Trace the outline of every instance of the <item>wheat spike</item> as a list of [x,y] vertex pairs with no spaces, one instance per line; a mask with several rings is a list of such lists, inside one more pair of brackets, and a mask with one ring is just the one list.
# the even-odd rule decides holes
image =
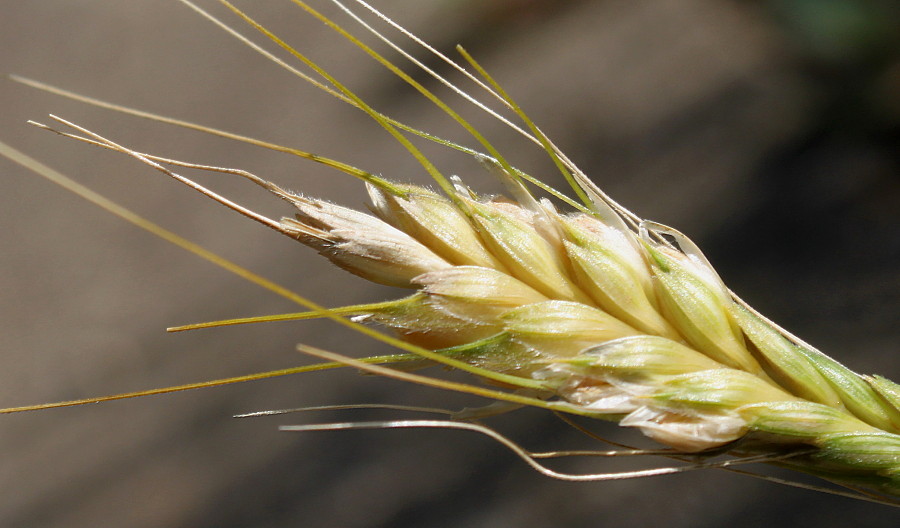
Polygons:
[[[326,89],[368,113],[409,149],[436,181],[438,190],[388,181],[327,159],[325,163],[365,180],[374,215],[289,191],[252,175],[242,174],[294,206],[294,215],[272,221],[214,195],[214,199],[318,251],[337,266],[371,281],[415,291],[412,295],[393,301],[334,310],[334,318],[346,315],[388,328],[428,360],[472,366],[471,372],[513,388],[528,389],[542,401],[564,402],[566,410],[632,427],[681,454],[720,450],[752,461],[761,457],[842,484],[900,499],[900,387],[885,378],[860,376],[768,322],[733,296],[699,250],[687,237],[668,227],[639,219],[605,196],[535,126],[473,60],[469,63],[484,75],[501,102],[521,116],[531,132],[515,129],[545,147],[582,200],[574,212],[560,212],[550,200],[533,196],[519,173],[474,130],[470,130],[489,153],[476,155],[505,184],[513,198],[480,195],[460,181],[446,178],[397,129],[409,129],[377,112],[308,59],[287,48],[325,79]],[[153,166],[172,162],[139,154],[77,127],[84,140],[125,152]],[[465,127],[469,126],[449,108],[444,109]],[[414,80],[403,78],[432,99]],[[168,172],[205,193],[204,188]],[[296,3],[320,17],[301,1]],[[392,362],[410,359],[390,356]]]
[[[639,233],[617,230],[585,213],[562,215],[546,202],[533,202],[530,207],[498,197],[471,199],[469,190],[454,197],[463,205],[454,211],[454,201],[423,188],[405,187],[403,197],[370,188],[378,216],[360,216],[355,226],[334,229],[333,234],[359,230],[373,235],[358,237],[364,247],[333,241],[323,251],[318,238],[312,243],[305,234],[310,225],[291,217],[280,220],[284,226],[297,229],[297,239],[319,249],[338,266],[369,279],[419,290],[414,304],[389,304],[357,314],[384,325],[409,340],[499,372],[543,382],[546,397],[559,398],[602,416],[612,417],[681,452],[697,452],[725,446],[738,456],[795,450],[804,453],[780,462],[846,484],[870,486],[890,495],[900,494],[900,420],[894,386],[860,377],[817,352],[794,343],[732,299],[704,258],[653,240],[650,233],[664,233],[662,226],[645,224]],[[387,251],[378,233],[391,228],[401,229],[422,244],[415,258],[427,271],[402,283],[410,253]],[[388,260],[367,269],[346,263],[347,255],[378,255]],[[458,254],[482,255],[501,265],[475,266]],[[321,211],[334,206],[305,197],[301,209],[313,204]],[[393,266],[398,275],[386,279],[380,269]],[[679,235],[676,239],[679,248],[694,247]]]
[[[857,375],[802,343],[795,343],[734,299],[695,244],[675,230],[627,215],[584,178],[576,179],[576,193],[586,199],[591,211],[561,215],[548,200],[535,200],[500,154],[486,144],[496,162],[488,164],[516,198],[481,197],[458,181],[452,188],[436,175],[444,194],[411,186],[368,186],[377,217],[357,217],[353,224],[323,229],[329,234],[310,240],[308,232],[331,222],[307,211],[328,211],[333,205],[276,190],[299,206],[299,216],[280,220],[300,241],[315,247],[337,265],[373,281],[418,289],[415,302],[394,310],[389,303],[359,316],[377,321],[410,341],[494,371],[543,382],[544,397],[561,399],[596,414],[614,418],[681,452],[695,452],[727,446],[738,456],[795,450],[800,454],[782,463],[844,483],[868,487],[896,497],[900,492],[900,413],[890,389]],[[580,175],[480,66],[463,51],[465,58],[493,85],[502,101],[516,111],[566,174]],[[409,242],[387,241],[381,233],[393,228],[407,233]],[[362,257],[374,260],[369,269],[348,262]],[[407,80],[429,98],[430,94],[411,80]],[[394,269],[396,274],[386,278],[383,269]],[[410,267],[424,272],[410,277]],[[412,240],[422,245],[412,252]]]

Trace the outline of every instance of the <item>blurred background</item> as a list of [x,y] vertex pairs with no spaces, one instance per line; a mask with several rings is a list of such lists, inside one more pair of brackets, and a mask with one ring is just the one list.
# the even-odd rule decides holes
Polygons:
[[[896,1],[828,0],[448,1],[378,0],[375,5],[449,54],[459,42],[481,61],[569,156],[604,189],[639,215],[677,227],[698,242],[732,289],[768,316],[857,371],[900,378],[898,353],[900,160],[900,13]],[[379,402],[461,408],[481,401],[343,370],[135,400],[0,417],[0,526],[441,527],[641,526],[896,526],[896,514],[888,508],[711,471],[664,478],[589,484],[560,483],[537,475],[501,447],[472,433],[412,430],[295,434],[277,432],[278,424],[397,417],[391,412],[328,413],[234,420],[235,413],[309,405]],[[294,311],[296,307],[119,220],[5,160],[0,160],[0,406],[6,407],[153,388],[309,363],[294,348],[301,342],[358,356],[387,353],[386,348],[323,322],[280,323],[167,335],[165,327],[205,320]],[[5,3],[0,21],[0,71],[30,77],[87,95],[316,152],[401,181],[428,182],[419,165],[366,117],[272,65],[175,1],[43,0]],[[0,83],[0,138],[160,224],[317,301],[333,306],[393,298],[400,294],[333,269],[313,252],[218,206],[126,157],[70,141],[25,125],[52,112],[138,150],[188,161],[247,169],[295,190],[358,207],[366,200],[359,182],[295,158],[75,103],[2,79]],[[419,96],[287,1],[239,4],[323,65],[384,113],[452,139],[475,144]],[[595,443],[542,412],[526,410],[496,419],[493,425],[533,449],[592,448]],[[556,184],[544,154],[478,112],[465,112],[516,166]],[[198,174],[197,178],[269,217],[290,213],[282,203],[231,176]],[[486,192],[497,188],[472,159],[445,149],[424,146],[439,168]],[[636,464],[610,461],[559,464],[569,471],[616,471]],[[600,427],[609,436],[642,444],[638,434]],[[314,6],[352,26],[329,2],[316,1]],[[214,2],[202,2],[238,27],[238,22]]]

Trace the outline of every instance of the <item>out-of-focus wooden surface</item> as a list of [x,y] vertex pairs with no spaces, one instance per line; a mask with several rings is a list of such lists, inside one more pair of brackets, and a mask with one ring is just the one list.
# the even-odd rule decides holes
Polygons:
[[[900,107],[900,63],[879,19],[839,19],[824,28],[847,34],[836,45],[821,37],[815,17],[798,17],[797,1],[763,3],[716,0],[428,2],[393,0],[376,4],[448,53],[458,41],[468,47],[565,151],[610,194],[643,216],[676,226],[700,243],[731,287],[762,311],[856,370],[899,378],[897,311],[900,299],[896,134]],[[469,433],[438,431],[376,431],[297,435],[277,432],[278,424],[396,416],[391,413],[324,414],[234,421],[232,414],[254,410],[337,403],[384,402],[457,407],[477,403],[462,397],[341,371],[78,408],[0,416],[0,526],[255,526],[634,526],[896,525],[892,510],[716,472],[616,483],[575,484],[552,481],[533,473],[501,447]],[[384,348],[326,323],[285,323],[167,335],[164,327],[195,321],[296,310],[294,306],[166,244],[0,159],[0,407],[157,387],[285,367],[309,361],[294,351],[298,341],[358,355],[384,353]],[[41,1],[7,3],[0,18],[0,71],[30,77],[96,97],[314,151],[399,180],[425,182],[423,171],[376,124],[261,59],[176,2]],[[153,220],[317,301],[332,305],[379,300],[399,294],[332,269],[319,256],[196,195],[130,159],[56,137],[23,124],[52,112],[137,149],[184,160],[248,169],[293,189],[360,207],[365,195],[358,182],[299,160],[67,101],[0,79],[0,138]],[[244,7],[334,72],[383,111],[422,128],[473,144],[418,96],[288,2],[242,3]],[[499,428],[535,450],[594,445],[541,412],[523,411],[495,421]],[[475,120],[517,166],[552,180],[552,168],[541,153],[488,119]],[[290,211],[248,184],[219,174],[202,180],[271,217]],[[473,161],[459,154],[428,147],[439,168],[484,189],[496,189]],[[617,470],[629,466],[605,461],[565,469]],[[317,3],[326,13],[337,14],[328,2]]]

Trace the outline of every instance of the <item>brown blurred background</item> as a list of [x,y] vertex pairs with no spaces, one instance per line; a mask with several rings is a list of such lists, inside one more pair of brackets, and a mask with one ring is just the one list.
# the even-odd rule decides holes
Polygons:
[[[610,194],[642,216],[675,226],[697,240],[732,288],[766,314],[856,370],[900,379],[898,308],[900,301],[897,134],[900,123],[900,55],[897,2],[853,0],[426,1],[384,0],[375,4],[449,54],[461,42],[495,75],[566,152]],[[713,471],[618,483],[570,484],[539,477],[501,447],[473,434],[443,431],[372,431],[297,435],[277,432],[278,424],[395,417],[387,412],[305,415],[234,421],[230,415],[255,410],[336,403],[383,402],[459,407],[479,403],[461,396],[339,371],[93,406],[0,417],[0,526],[370,527],[717,526],[896,526],[894,510]],[[0,407],[144,389],[308,363],[293,347],[300,342],[359,355],[386,353],[385,348],[326,323],[284,323],[166,335],[165,327],[189,322],[296,310],[289,304],[105,213],[3,159],[0,249]],[[265,61],[174,1],[6,0],[0,18],[0,69],[105,99],[317,152],[402,181],[426,182],[423,172],[376,124]],[[136,149],[185,160],[247,169],[294,189],[361,207],[365,195],[358,182],[298,159],[73,103],[2,79],[0,85],[0,138],[151,219],[309,297],[332,306],[390,298],[398,293],[334,270],[312,252],[231,213],[126,157],[68,141],[23,124],[54,112]],[[325,65],[383,112],[444,136],[474,144],[421,98],[288,2],[241,2],[243,7]],[[527,410],[495,420],[496,426],[533,449],[588,448],[595,444],[542,413]],[[518,167],[555,182],[542,153],[476,112],[466,112]],[[229,176],[196,177],[270,217],[287,213],[280,202]],[[485,190],[496,188],[471,159],[444,149],[425,147],[441,169]],[[560,465],[567,470],[611,471],[632,467],[617,461]],[[638,436],[607,428],[608,435],[639,442]],[[203,2],[236,24],[215,2]],[[328,2],[318,2],[325,13],[338,14]]]

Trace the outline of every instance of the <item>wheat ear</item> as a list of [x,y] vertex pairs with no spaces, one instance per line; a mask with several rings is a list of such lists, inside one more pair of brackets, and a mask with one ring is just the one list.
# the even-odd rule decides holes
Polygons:
[[683,235],[667,227],[633,218],[587,182],[473,59],[463,52],[507,106],[518,112],[567,177],[576,176],[575,190],[592,211],[561,215],[549,201],[535,199],[497,151],[483,161],[505,182],[516,200],[481,196],[460,182],[451,187],[437,175],[443,194],[421,187],[367,183],[376,217],[278,189],[271,190],[298,208],[297,216],[280,220],[283,231],[320,252],[338,266],[376,282],[414,289],[418,293],[392,306],[389,302],[357,315],[388,327],[406,340],[488,370],[522,378],[522,387],[540,382],[546,398],[559,398],[605,418],[612,418],[684,453],[725,447],[738,456],[796,451],[799,455],[779,462],[851,486],[865,486],[894,497],[900,495],[900,402],[897,385],[883,378],[861,377],[802,342],[796,342],[733,298],[698,248]]
[[[630,426],[680,453],[724,452],[753,461],[759,457],[857,489],[871,490],[890,498],[900,498],[900,386],[884,378],[860,376],[772,324],[734,297],[699,250],[687,237],[668,227],[637,218],[599,191],[540,131],[474,60],[462,53],[486,81],[480,85],[521,117],[531,132],[515,129],[543,146],[571,184],[581,203],[567,199],[578,211],[562,214],[549,200],[536,198],[522,181],[526,178],[450,108],[328,19],[297,0],[297,4],[349,38],[458,120],[489,153],[476,155],[506,185],[514,199],[481,195],[458,180],[447,179],[400,131],[410,129],[376,112],[333,77],[227,3],[236,13],[322,76],[321,87],[363,110],[401,142],[434,178],[440,190],[392,182],[329,160],[323,162],[365,180],[372,200],[372,215],[286,190],[255,176],[236,171],[295,207],[294,216],[271,220],[214,196],[226,205],[317,250],[337,266],[374,282],[413,290],[412,295],[393,301],[310,314],[338,318],[346,315],[390,329],[409,345],[407,352],[463,369],[510,388],[526,390],[538,398],[502,397],[516,403],[562,402],[558,409]],[[83,140],[123,151],[176,177],[151,158],[122,147],[77,126]],[[203,193],[211,192],[182,178]]]
[[[280,190],[276,192],[298,208],[297,216],[280,220],[283,229],[301,242],[315,248],[340,267],[373,281],[417,290],[413,297],[356,311],[357,317],[387,326],[408,341],[491,371],[521,378],[523,387],[539,381],[545,398],[560,398],[599,417],[613,418],[683,453],[725,447],[736,456],[798,452],[780,463],[850,485],[870,487],[890,495],[900,495],[900,443],[897,386],[885,379],[860,377],[817,351],[795,344],[731,298],[713,270],[687,239],[661,226],[645,222],[638,233],[616,229],[587,214],[560,214],[546,201],[531,201],[526,205],[496,197],[476,199],[472,190],[460,187],[452,200],[426,188],[406,186],[396,195],[370,185],[376,217]],[[672,235],[679,250],[654,240],[653,235]]]

